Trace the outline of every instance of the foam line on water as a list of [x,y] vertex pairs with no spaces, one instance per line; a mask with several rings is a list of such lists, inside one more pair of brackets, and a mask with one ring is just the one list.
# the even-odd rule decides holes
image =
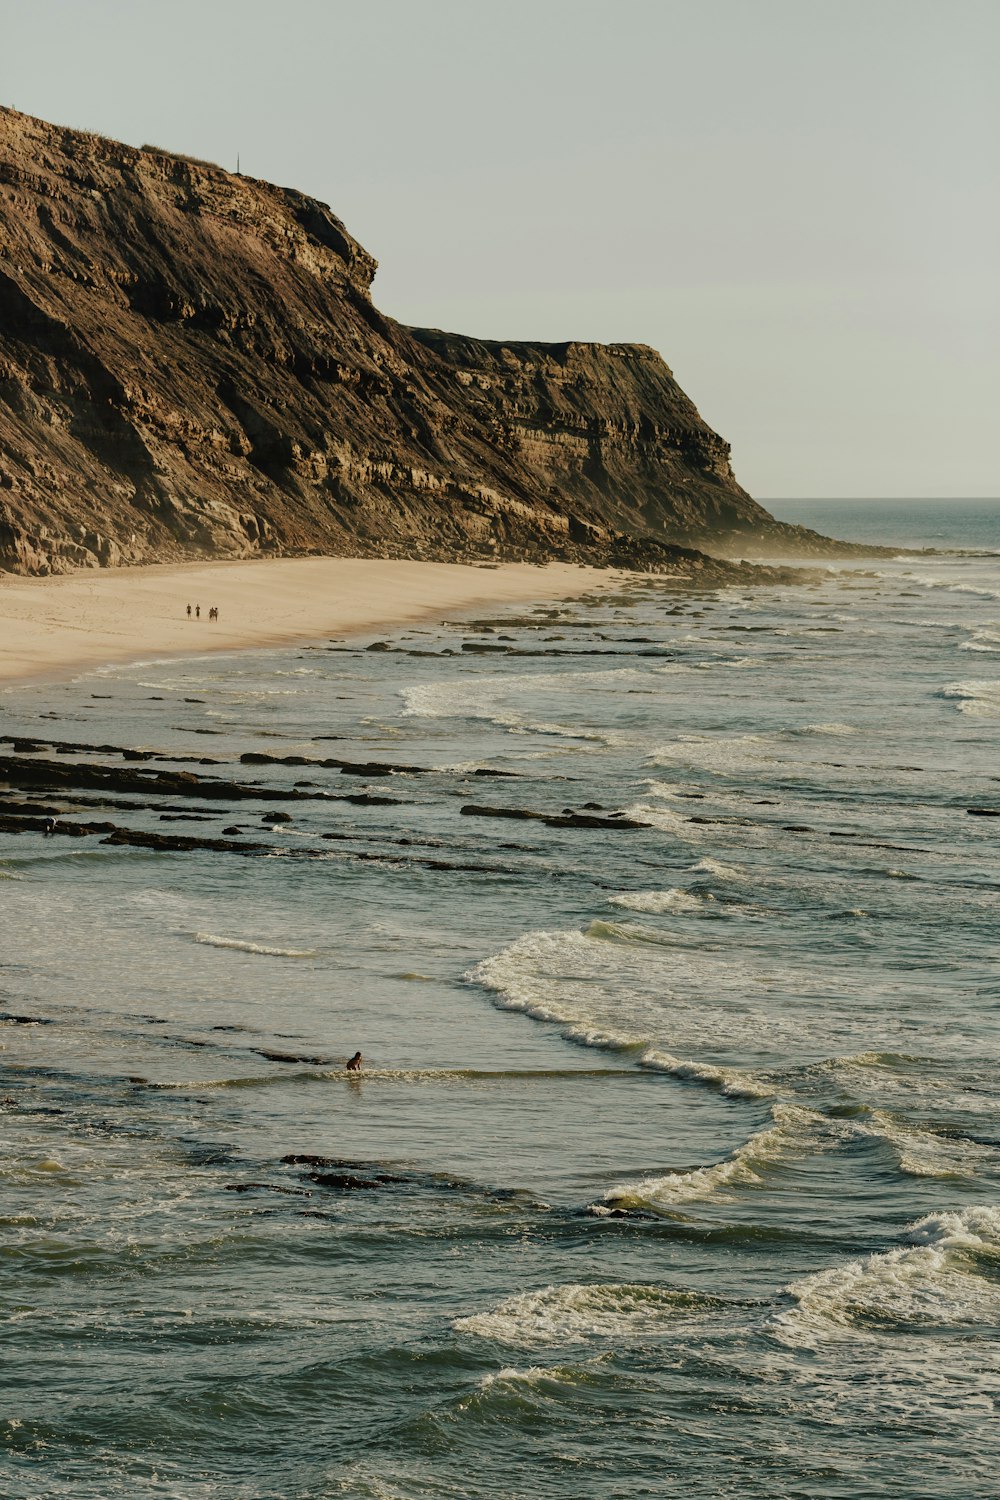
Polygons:
[[[642,985],[650,981],[650,962],[642,950],[672,949],[678,959],[690,956],[677,947],[669,934],[630,924],[594,920],[584,932],[545,931],[529,933],[467,972],[465,979],[486,989],[498,1008],[519,1011],[541,1021],[557,1024],[566,1038],[580,1045],[635,1054],[636,1063],[741,1098],[771,1097],[775,1091],[770,1084],[745,1071],[721,1063],[679,1058],[650,1035],[652,1016],[640,1010],[632,1017],[616,1002],[627,967],[631,966]],[[615,955],[615,949],[635,951],[635,959]],[[692,1008],[676,1002],[689,1022]],[[662,1022],[669,1022],[671,1012],[662,1008]],[[659,983],[659,968],[652,968],[653,979]]]
[[347,1072],[345,1058],[343,1063],[332,1067],[306,1068],[289,1068],[282,1072],[235,1075],[229,1077],[163,1081],[144,1081],[142,1086],[149,1089],[183,1092],[205,1089],[231,1089],[262,1088],[309,1082],[334,1082],[355,1087],[362,1083],[467,1084],[502,1082],[536,1082],[543,1083],[577,1081],[590,1085],[597,1081],[639,1084],[643,1075],[630,1068],[613,1068],[518,1069],[500,1070],[460,1068],[382,1068],[365,1064],[361,1072]]
[[252,940],[235,938],[204,932],[195,932],[190,935],[196,943],[202,944],[222,949],[228,949],[265,956],[298,959],[312,958],[318,956],[318,949],[295,949],[259,943]]
[[667,1073],[679,1079],[706,1085],[727,1097],[749,1099],[767,1099],[775,1096],[776,1089],[765,1080],[747,1071],[723,1065],[678,1058],[658,1048],[648,1048],[639,1059],[640,1065],[649,1070]]

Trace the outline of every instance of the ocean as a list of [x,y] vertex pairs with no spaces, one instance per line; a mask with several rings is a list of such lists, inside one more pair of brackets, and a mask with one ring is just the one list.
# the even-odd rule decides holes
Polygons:
[[[163,851],[0,832],[3,1181],[0,1298],[4,1337],[0,1488],[7,1500],[523,1497],[979,1500],[999,1492],[1000,1273],[998,1003],[1000,779],[1000,502],[780,503],[782,519],[933,554],[837,564],[802,586],[683,591],[643,579],[559,605],[508,606],[355,640],[119,666],[0,693],[0,735],[159,751],[166,767],[252,783],[258,800],[114,811],[115,822],[263,842],[262,853]],[[268,791],[309,791],[275,819]],[[75,751],[67,758],[110,765],[114,753]],[[356,773],[309,763],[332,756],[355,763]]]

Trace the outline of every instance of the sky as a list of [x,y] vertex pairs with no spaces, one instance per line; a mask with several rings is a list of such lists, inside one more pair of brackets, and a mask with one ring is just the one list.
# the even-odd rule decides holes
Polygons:
[[405,322],[493,338],[647,343],[658,350],[708,422],[732,443],[736,477],[757,497],[1000,496],[1000,468],[994,436],[1000,399],[999,0],[450,0],[0,0],[0,102],[64,125],[191,154],[319,197],[381,263],[373,294],[380,309]]

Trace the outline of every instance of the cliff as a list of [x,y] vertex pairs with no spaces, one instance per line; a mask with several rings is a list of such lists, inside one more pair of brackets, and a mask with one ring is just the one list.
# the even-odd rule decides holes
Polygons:
[[841,551],[813,534],[777,523],[740,488],[730,469],[727,444],[706,426],[657,353],[643,346],[495,343],[400,325],[377,311],[369,294],[376,263],[326,207],[298,193],[150,147],[139,150],[0,108],[0,568],[31,573],[186,558],[310,552],[430,558],[559,558],[658,566],[675,560],[672,544],[741,551]]

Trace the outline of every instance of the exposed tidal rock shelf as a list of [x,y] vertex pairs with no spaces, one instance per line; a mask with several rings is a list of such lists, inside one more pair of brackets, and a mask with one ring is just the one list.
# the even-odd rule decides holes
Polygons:
[[141,150],[0,108],[0,568],[26,573],[182,559],[313,553],[441,559],[556,559],[672,569],[697,566],[699,558],[674,547],[834,555],[853,550],[774,520],[735,482],[726,443],[706,425],[656,352],[642,346],[487,342],[401,325],[379,313],[369,296],[376,263],[326,207],[301,194],[150,147]]
[[[647,821],[588,800],[578,807],[529,808],[509,802],[499,805],[464,801],[477,779],[510,777],[510,773],[490,767],[436,769],[412,764],[266,755],[248,751],[228,763],[229,775],[145,769],[117,762],[186,760],[148,749],[58,741],[26,741],[4,734],[0,744],[0,832],[76,840],[92,838],[106,845],[135,847],[172,855],[203,851],[249,857],[330,858],[333,844],[340,859],[380,864],[400,870],[415,868],[496,874],[505,872],[505,851],[540,852],[533,845],[455,835],[449,840],[357,824],[349,807],[406,807],[409,778],[429,779],[432,799],[453,805],[461,818],[494,822],[520,821],[559,837],[589,830],[661,837]],[[858,846],[915,854],[929,851],[844,830],[821,831],[809,825],[785,822],[779,805],[770,799],[763,804],[776,811],[750,817],[686,815],[689,824],[771,825],[804,836],[853,840]],[[278,786],[249,779],[256,768],[301,767],[327,773],[322,780]],[[405,794],[401,798],[370,791],[341,792],[341,778],[362,774],[372,778],[394,778]],[[954,816],[1000,817],[1000,808],[953,805]],[[159,823],[210,824],[187,832],[164,832]],[[126,816],[127,822],[116,822],[91,816],[96,808]],[[293,805],[293,811],[268,809],[275,801]],[[101,762],[69,756],[102,756]]]

